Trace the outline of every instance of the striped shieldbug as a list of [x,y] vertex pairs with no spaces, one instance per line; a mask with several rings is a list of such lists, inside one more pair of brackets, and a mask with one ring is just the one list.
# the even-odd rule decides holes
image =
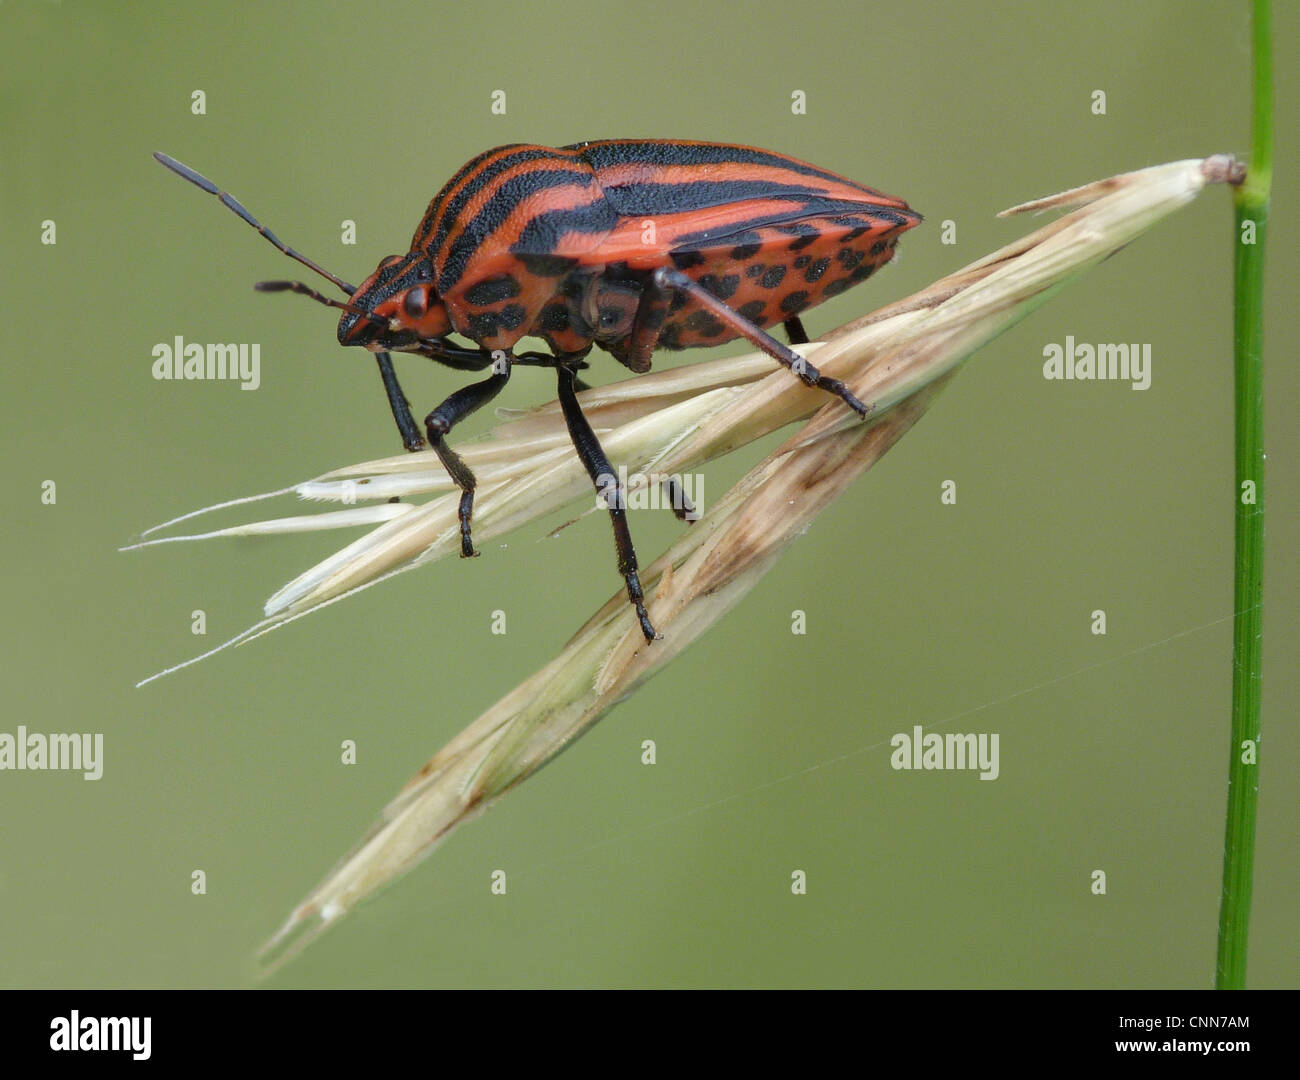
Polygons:
[[[516,363],[555,368],[562,409],[576,452],[609,507],[621,573],[647,642],[657,637],[645,607],[622,491],[608,485],[615,474],[578,403],[578,372],[595,344],[637,374],[649,370],[653,351],[715,345],[744,336],[805,382],[835,395],[864,417],[868,410],[839,380],[828,378],[765,330],[782,322],[791,343],[807,342],[799,315],[867,278],[891,258],[899,236],[922,220],[904,201],[788,156],[747,146],[674,140],[605,140],[555,148],[514,143],[487,151],[468,161],[434,197],[415,231],[408,254],[390,256],[357,288],[280,241],[234,198],[188,167],[160,152],[154,156],[167,167],[216,197],[279,249],[343,290],[346,301],[334,300],[298,281],[259,282],[260,291],[295,291],[341,311],[337,341],[374,352],[391,410],[406,450],[421,450],[426,440],[463,494],[458,505],[463,557],[475,555],[470,529],[476,478],[445,440],[456,423],[497,396]],[[391,365],[391,352],[416,353],[457,369],[492,372],[487,378],[454,392],[425,418],[423,438]],[[543,339],[552,353],[513,351],[525,335]]]

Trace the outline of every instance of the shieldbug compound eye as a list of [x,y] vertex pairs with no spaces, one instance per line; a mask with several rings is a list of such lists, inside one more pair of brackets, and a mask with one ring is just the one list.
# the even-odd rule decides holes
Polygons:
[[[470,538],[475,477],[444,439],[458,421],[492,400],[507,383],[514,363],[556,370],[560,403],[577,453],[594,482],[615,473],[580,408],[578,371],[596,345],[637,374],[649,370],[654,350],[702,347],[746,337],[808,385],[833,394],[864,418],[869,410],[839,380],[831,379],[766,331],[781,323],[791,344],[808,342],[800,314],[862,282],[892,257],[899,236],[922,220],[904,201],[787,155],[741,145],[673,140],[604,140],[556,148],[515,144],[486,151],[467,163],[430,202],[406,254],[386,257],[360,287],[351,286],[282,242],[206,178],[162,153],[157,160],[224,203],[280,250],[342,289],[348,300],[333,300],[299,282],[263,282],[268,291],[295,291],[344,312],[337,327],[340,344],[363,346],[374,353],[394,419],[408,451],[430,446],[462,492],[459,509],[462,557],[477,555]],[[390,351],[415,353],[457,369],[492,373],[453,394],[426,416],[423,438],[392,367]],[[621,491],[608,498],[619,567],[646,641],[657,637],[646,611]],[[544,339],[551,353],[514,353],[525,335]],[[418,331],[390,316],[396,302]],[[452,341],[453,333],[474,343],[473,349]]]
[[403,310],[408,317],[414,320],[419,320],[425,315],[428,309],[428,296],[424,289],[415,288],[408,291],[403,298]]

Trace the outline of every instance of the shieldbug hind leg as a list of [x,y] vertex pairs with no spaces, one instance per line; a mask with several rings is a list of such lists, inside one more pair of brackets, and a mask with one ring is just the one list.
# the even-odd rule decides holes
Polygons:
[[651,275],[647,293],[659,293],[657,310],[664,310],[662,302],[665,294],[674,292],[688,297],[709,311],[718,319],[792,371],[805,385],[817,387],[837,396],[864,419],[871,409],[859,400],[840,380],[825,376],[811,363],[739,314],[691,278],[677,270],[660,268]]

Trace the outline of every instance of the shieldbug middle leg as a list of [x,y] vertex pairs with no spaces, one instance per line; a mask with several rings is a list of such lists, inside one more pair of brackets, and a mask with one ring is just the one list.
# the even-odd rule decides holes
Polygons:
[[647,642],[652,642],[659,637],[649,618],[638,573],[638,563],[627,522],[626,494],[588,421],[582,412],[576,395],[574,371],[565,363],[557,363],[558,396],[575,450],[608,508],[615,538],[619,572],[624,578],[628,595],[635,609],[641,630]]

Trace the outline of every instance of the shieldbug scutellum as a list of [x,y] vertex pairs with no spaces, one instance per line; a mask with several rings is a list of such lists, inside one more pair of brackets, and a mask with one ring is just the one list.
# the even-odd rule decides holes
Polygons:
[[[764,330],[782,322],[791,343],[808,342],[798,315],[864,280],[891,258],[899,236],[922,220],[904,201],[785,155],[741,145],[671,140],[604,140],[557,148],[515,143],[486,151],[463,166],[432,199],[405,254],[389,256],[356,288],[286,245],[211,181],[164,154],[154,155],[162,164],[216,197],[282,251],[342,289],[347,301],[330,299],[299,281],[259,282],[262,291],[294,291],[343,311],[337,330],[338,343],[373,351],[405,449],[422,450],[425,444],[393,368],[390,352],[416,353],[457,369],[492,373],[450,395],[425,417],[425,438],[462,493],[459,508],[462,556],[472,556],[471,525],[475,477],[445,439],[457,422],[496,397],[515,363],[555,368],[558,396],[574,446],[611,514],[620,571],[647,642],[657,637],[646,611],[621,488],[579,404],[577,373],[596,344],[637,374],[649,370],[653,350],[709,346],[745,337],[809,384],[836,395],[865,418],[868,410],[839,380],[829,378]],[[525,335],[544,339],[552,353],[513,352]]]

